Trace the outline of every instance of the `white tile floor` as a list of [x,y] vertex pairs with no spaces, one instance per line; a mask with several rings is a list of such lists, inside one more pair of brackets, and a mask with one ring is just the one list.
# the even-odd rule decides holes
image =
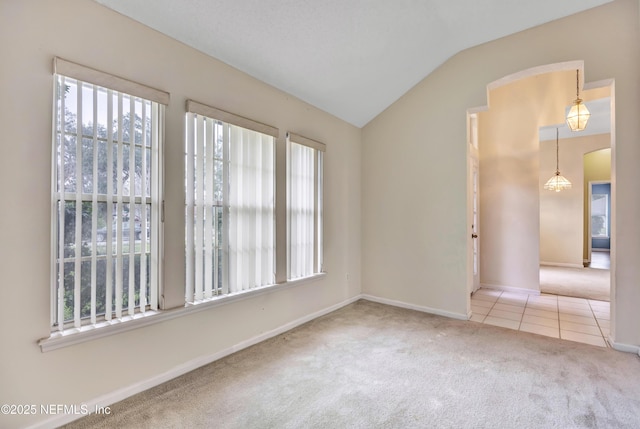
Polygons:
[[521,294],[491,289],[480,289],[471,296],[472,321],[573,341],[604,347],[609,347],[606,339],[609,333],[610,307],[610,302],[546,294],[536,295]]

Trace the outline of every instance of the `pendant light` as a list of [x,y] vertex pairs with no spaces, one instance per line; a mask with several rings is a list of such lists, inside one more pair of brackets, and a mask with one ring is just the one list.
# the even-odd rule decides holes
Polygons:
[[550,178],[544,185],[544,189],[559,192],[562,190],[571,188],[572,185],[570,181],[560,174],[559,167],[559,132],[557,127],[556,130],[556,170],[555,175]]
[[590,113],[587,108],[586,105],[582,104],[582,101],[579,97],[579,70],[576,70],[576,99],[573,104],[567,116],[567,123],[569,127],[572,131],[581,131],[586,128],[587,122],[590,116]]

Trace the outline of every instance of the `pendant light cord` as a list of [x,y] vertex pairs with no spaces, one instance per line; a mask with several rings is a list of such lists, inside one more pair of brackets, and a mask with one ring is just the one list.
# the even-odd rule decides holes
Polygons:
[[577,69],[576,72],[576,98],[579,99],[579,69]]
[[556,175],[559,175],[559,144],[558,139],[559,141],[559,130],[560,129],[556,128],[556,171]]

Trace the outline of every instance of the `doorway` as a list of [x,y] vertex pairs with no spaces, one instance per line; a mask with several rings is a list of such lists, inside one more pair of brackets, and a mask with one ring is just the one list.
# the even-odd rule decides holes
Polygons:
[[586,206],[588,211],[587,216],[589,229],[588,234],[585,238],[587,245],[587,250],[589,258],[588,265],[584,264],[593,269],[597,269],[610,270],[611,232],[611,184],[610,180],[604,181],[599,181],[589,180],[588,184],[589,190],[589,194]]
[[[611,224],[611,181],[611,136],[608,129],[601,129],[596,122],[590,132],[573,133],[563,123],[540,128],[540,273],[540,292],[610,302],[610,286],[609,259]],[[571,182],[570,188],[556,191],[545,189],[542,185],[553,175],[556,168]],[[598,105],[609,106],[609,100],[594,100],[590,106],[594,116],[603,115],[608,122],[609,110]]]
[[[580,69],[581,83],[584,79],[582,62],[577,61],[538,67],[505,77],[488,85],[487,90],[492,105],[473,109],[477,114],[478,133],[479,257],[480,289],[475,292],[470,301],[472,320],[521,330],[534,329],[552,328],[546,333],[534,332],[569,339],[580,329],[580,334],[598,337],[594,325],[601,331],[599,342],[608,336],[609,302],[546,294],[540,287],[540,270],[542,259],[540,240],[540,190],[549,177],[540,178],[539,127],[544,124],[563,124],[566,117],[565,107],[575,98],[576,67]],[[614,136],[610,133],[612,122],[614,101],[613,84],[612,80],[588,85],[580,90],[587,103],[600,99],[611,107],[611,114],[606,120],[607,131],[598,134],[606,134],[607,146],[614,148]],[[572,269],[583,269],[583,201],[581,194],[585,188],[581,171],[576,177],[575,183],[580,185],[576,201],[578,221],[568,222],[578,226],[571,260],[558,263],[570,264]],[[473,167],[468,163],[468,272],[469,290],[473,292],[473,244],[472,232],[473,198]],[[591,312],[592,318],[588,327],[569,326],[568,318],[557,317],[564,312]],[[533,308],[551,301],[556,310]],[[553,217],[558,227],[566,219],[561,215]],[[549,174],[555,173],[556,162],[552,158]],[[611,289],[610,273],[598,269],[609,280]],[[615,221],[609,234],[615,238]],[[581,168],[583,151],[576,160]],[[512,327],[512,319],[520,325]]]

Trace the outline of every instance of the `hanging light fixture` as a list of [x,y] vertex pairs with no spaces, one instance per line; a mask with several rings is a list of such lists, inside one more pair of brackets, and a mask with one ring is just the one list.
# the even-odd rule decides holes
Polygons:
[[581,131],[586,128],[587,122],[590,116],[590,113],[587,108],[586,105],[582,104],[582,101],[579,97],[579,70],[576,70],[576,99],[573,104],[567,116],[567,123],[569,127],[572,131]]
[[559,167],[559,132],[557,127],[556,132],[556,170],[555,175],[550,178],[544,185],[544,189],[559,192],[562,190],[571,188],[572,184],[569,180],[560,174]]

